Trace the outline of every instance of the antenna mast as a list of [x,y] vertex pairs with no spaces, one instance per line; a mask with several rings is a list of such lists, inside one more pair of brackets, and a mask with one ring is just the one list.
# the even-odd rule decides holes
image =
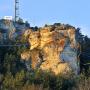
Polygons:
[[19,0],[15,0],[15,23],[19,18]]

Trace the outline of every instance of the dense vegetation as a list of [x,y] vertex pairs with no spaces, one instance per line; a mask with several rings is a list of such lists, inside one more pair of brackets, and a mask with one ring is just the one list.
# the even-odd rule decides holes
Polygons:
[[[80,75],[76,77],[73,73],[71,73],[68,75],[60,75],[56,76],[50,72],[44,72],[40,70],[33,70],[32,72],[28,72],[24,64],[25,63],[20,60],[20,55],[23,50],[27,49],[29,48],[24,46],[16,47],[0,47],[0,90],[90,90],[90,76],[89,78],[90,72],[89,68],[90,64],[90,59],[89,55],[90,51],[90,38],[87,37],[82,35],[79,28],[77,30],[77,34],[78,40],[81,45],[81,50],[80,61],[81,71]],[[72,26],[67,25],[66,29]],[[25,42],[26,41],[22,40],[21,43]],[[13,44],[15,44],[20,41],[17,41],[17,42]]]

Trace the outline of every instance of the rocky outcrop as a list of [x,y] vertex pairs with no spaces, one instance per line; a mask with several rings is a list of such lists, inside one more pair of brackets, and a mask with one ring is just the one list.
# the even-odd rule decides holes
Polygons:
[[7,44],[7,40],[10,44],[11,42],[9,41],[15,41],[15,38],[18,36],[19,37],[23,34],[25,30],[29,28],[28,26],[27,28],[27,23],[14,22],[14,21],[2,19],[0,21],[0,44]]
[[30,45],[30,50],[27,51],[21,54],[21,59],[27,61],[25,62],[30,61],[31,61],[30,65],[32,66],[30,68],[36,69],[36,68],[40,69],[44,71],[49,71],[49,70],[55,73],[56,75],[60,73],[65,73],[73,71],[76,75],[77,74],[79,70],[78,60],[77,56],[78,57],[77,53],[78,51],[78,47],[79,49],[78,45],[79,45],[76,39],[76,32],[75,28],[68,28],[64,27],[64,24],[62,28],[60,25],[56,26],[55,25],[53,26],[49,26],[41,28],[38,29],[40,30],[35,31],[31,30],[31,29],[26,31],[24,34],[25,37],[28,41]]

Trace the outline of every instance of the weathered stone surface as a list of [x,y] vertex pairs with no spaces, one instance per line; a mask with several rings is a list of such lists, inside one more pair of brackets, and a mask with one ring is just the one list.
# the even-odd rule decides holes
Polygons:
[[10,41],[11,41],[15,42],[15,38],[16,40],[17,36],[20,37],[21,37],[21,36],[24,32],[25,30],[29,28],[28,26],[27,28],[27,25],[25,23],[21,24],[18,22],[13,22],[15,21],[1,19],[0,22],[0,44],[4,44],[8,43],[6,42],[11,43]]
[[[29,30],[31,31],[26,31],[24,35],[25,35],[26,39],[28,36],[28,41],[30,45],[30,49],[28,53],[27,51],[27,55],[23,53],[23,57],[24,56],[27,58],[23,60],[29,61],[27,60],[32,60],[31,65],[34,64],[34,68],[33,66],[31,67],[35,69],[37,65],[38,63],[38,67],[38,68],[43,70],[45,71],[50,70],[56,74],[70,72],[72,71],[76,73],[77,74],[79,70],[78,61],[77,55],[78,47],[77,48],[78,42],[77,43],[76,38],[75,34],[76,36],[75,30],[74,28],[62,30],[58,29],[60,30],[57,29],[60,27],[54,27],[54,29],[51,27],[44,27],[42,28],[37,31]],[[21,53],[21,59],[23,59],[22,55]],[[29,53],[29,57],[28,59],[28,55]],[[34,58],[32,57],[34,54]],[[32,62],[36,61],[35,62],[35,63]],[[39,65],[38,62],[40,63]],[[30,33],[27,33],[28,32]]]

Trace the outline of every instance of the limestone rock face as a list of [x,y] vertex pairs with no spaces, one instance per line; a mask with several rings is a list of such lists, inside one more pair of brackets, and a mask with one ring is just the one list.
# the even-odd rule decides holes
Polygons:
[[[21,55],[21,59],[23,59],[27,61],[31,61],[31,63],[32,67],[30,67],[35,69],[38,65],[38,69],[43,69],[41,70],[47,71],[49,70],[56,74],[56,75],[60,73],[64,73],[73,71],[74,72],[77,74],[79,70],[77,54],[78,50],[78,46],[77,48],[78,42],[76,40],[76,32],[74,28],[69,28],[64,30],[63,28],[63,30],[59,28],[59,25],[58,28],[56,27],[53,28],[52,26],[48,27],[50,26],[41,28],[37,31],[32,31],[34,30],[27,31],[24,33],[26,38],[27,37],[29,38],[27,39],[30,45],[30,50],[28,50],[27,54],[23,53]],[[33,55],[34,57],[34,58],[32,57]],[[30,33],[27,33],[28,32]]]
[[22,23],[16,22],[15,22],[12,20],[10,20],[0,19],[0,44],[7,44],[8,42],[8,44],[12,42],[10,41],[15,42],[17,37],[21,37],[25,30],[29,28],[26,24],[27,23],[20,24]]
[[24,60],[28,70],[30,70],[30,68],[34,69],[38,68],[38,67],[42,61],[39,54],[40,54],[39,51],[40,50],[35,49],[31,51],[24,51],[21,55],[21,59]]

